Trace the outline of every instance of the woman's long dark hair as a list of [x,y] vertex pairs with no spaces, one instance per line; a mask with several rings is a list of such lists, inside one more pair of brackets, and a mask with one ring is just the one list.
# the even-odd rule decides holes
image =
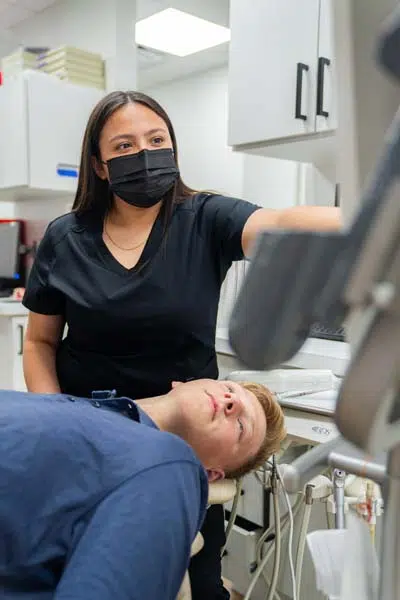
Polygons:
[[[72,209],[80,215],[92,211],[103,213],[110,207],[112,200],[112,194],[109,189],[109,184],[107,180],[102,180],[96,173],[93,162],[93,158],[100,160],[99,139],[105,123],[116,110],[130,103],[139,103],[145,106],[161,117],[166,124],[171,138],[176,162],[178,167],[178,153],[175,133],[171,122],[165,110],[153,99],[145,94],[134,91],[113,91],[100,100],[91,113],[85,132],[82,145],[78,184]],[[180,176],[174,186],[164,197],[164,213],[167,219],[171,215],[174,204],[181,203],[196,192],[185,185]]]

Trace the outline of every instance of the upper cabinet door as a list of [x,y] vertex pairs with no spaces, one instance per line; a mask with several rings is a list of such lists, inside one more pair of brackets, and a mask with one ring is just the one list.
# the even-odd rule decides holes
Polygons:
[[26,97],[26,88],[25,81],[21,78],[12,78],[0,87],[0,189],[27,185],[29,177],[28,160],[28,151]]
[[82,142],[87,121],[92,110],[105,92],[93,88],[76,85],[62,81],[55,77],[46,74],[31,72],[27,81],[28,94],[27,99],[29,120],[28,125],[28,135],[29,145],[28,149],[30,168],[30,187],[38,189],[46,189],[75,192],[77,183],[76,177],[70,176],[79,165]]
[[229,77],[229,145],[238,145],[292,137],[315,132],[317,67],[320,0],[231,0],[230,11],[231,31]]
[[335,64],[334,57],[333,24],[333,8],[332,3],[336,0],[320,0],[319,40],[318,49],[317,83],[316,112],[316,130],[320,132],[324,131],[335,130],[337,125],[336,91]]

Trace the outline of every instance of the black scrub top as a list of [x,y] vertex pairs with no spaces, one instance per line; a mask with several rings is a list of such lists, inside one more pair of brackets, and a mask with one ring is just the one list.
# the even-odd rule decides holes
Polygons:
[[200,193],[175,206],[166,232],[162,210],[158,215],[138,264],[132,269],[125,268],[113,257],[102,239],[103,220],[99,215],[87,214],[79,217],[74,213],[63,215],[50,223],[40,244],[22,303],[32,312],[50,315],[64,315],[69,331],[58,348],[56,360],[57,373],[62,392],[88,398],[94,390],[115,389],[118,394],[137,398],[163,394],[169,391],[173,380],[182,381],[200,378],[218,378],[215,344],[215,331],[221,285],[232,262],[243,258],[241,243],[242,230],[248,218],[258,207],[245,201],[212,194]]

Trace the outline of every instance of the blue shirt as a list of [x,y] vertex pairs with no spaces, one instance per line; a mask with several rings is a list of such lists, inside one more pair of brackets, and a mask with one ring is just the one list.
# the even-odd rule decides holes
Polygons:
[[8,391],[0,391],[0,598],[26,600],[175,600],[188,564],[191,544],[202,523],[206,508],[208,489],[205,471],[189,446],[179,437],[160,431],[146,414],[127,398],[88,401],[63,395],[39,395]]

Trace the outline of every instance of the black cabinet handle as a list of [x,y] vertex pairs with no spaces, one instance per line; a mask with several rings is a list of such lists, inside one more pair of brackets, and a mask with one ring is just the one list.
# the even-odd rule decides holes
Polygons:
[[19,334],[19,346],[18,355],[22,355],[23,353],[23,347],[24,333],[24,329],[22,325],[18,324],[17,326]]
[[309,66],[303,63],[297,63],[296,91],[295,116],[296,119],[307,120],[307,116],[302,113],[302,99],[303,77],[303,73],[309,71]]
[[317,90],[317,103],[316,114],[320,116],[327,117],[329,116],[329,112],[324,110],[323,106],[324,102],[324,79],[325,67],[329,66],[332,62],[327,58],[323,57],[319,57],[318,62]]
[[334,207],[339,207],[340,205],[340,188],[339,183],[336,183],[335,186]]

